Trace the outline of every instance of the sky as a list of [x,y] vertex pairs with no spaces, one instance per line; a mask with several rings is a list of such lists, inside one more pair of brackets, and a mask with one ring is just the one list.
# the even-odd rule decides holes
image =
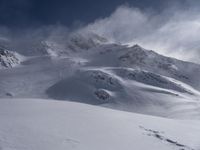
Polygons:
[[8,0],[0,0],[0,41],[5,40],[10,40],[14,48],[20,48],[25,49],[29,47],[29,43],[46,39],[63,39],[71,32],[75,30],[80,30],[89,32],[93,32],[102,36],[113,42],[131,45],[138,44],[147,49],[151,49],[162,54],[184,60],[200,63],[200,0]]
[[171,3],[175,1],[182,5],[186,5],[186,0],[166,0],[168,1],[162,0],[0,0],[0,25],[4,26],[15,27],[22,27],[35,26],[55,24],[63,24],[69,26],[75,25],[80,23],[82,24],[86,24],[93,21],[98,18],[102,18],[107,16],[113,12],[117,7],[124,4],[128,4],[134,7],[139,8],[143,10],[152,9],[158,13],[166,7]]

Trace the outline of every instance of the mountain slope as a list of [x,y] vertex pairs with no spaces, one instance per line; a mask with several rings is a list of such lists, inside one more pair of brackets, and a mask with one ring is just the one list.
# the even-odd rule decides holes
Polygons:
[[[47,98],[63,100],[67,100],[96,105],[99,105],[116,109],[152,115],[174,118],[188,118],[199,119],[200,113],[200,93],[198,90],[199,79],[198,77],[200,65],[182,61],[160,55],[152,51],[146,50],[137,45],[130,47],[114,44],[98,44],[94,47],[92,47],[87,50],[76,51],[69,55],[65,54],[61,55],[45,55],[29,57],[20,68],[14,68],[10,70],[2,70],[0,73],[0,97],[27,98]],[[192,72],[188,72],[189,68],[195,68],[195,74]],[[184,66],[188,67],[187,71]]]
[[134,45],[133,47],[130,47],[118,45],[106,45],[101,47],[96,50],[97,52],[93,53],[91,57],[92,59],[90,64],[89,65],[116,67],[125,67],[137,69],[142,69],[144,70],[162,75],[176,79],[192,86],[200,90],[200,78],[199,80],[200,72],[200,65],[175,59],[158,54],[151,50],[147,50],[143,48],[138,45]]
[[[124,68],[114,68],[86,68],[75,73],[71,76],[65,79],[60,81],[48,89],[47,92],[50,98],[58,99],[63,100],[68,100],[91,104],[96,105],[100,105],[117,109],[154,115],[159,116],[168,117],[189,118],[199,118],[200,112],[200,104],[198,100],[200,93],[191,87],[188,86],[181,82],[176,81],[169,78],[140,70],[136,70]],[[187,105],[189,103],[194,106],[189,109]],[[184,107],[179,108],[180,104]],[[181,112],[185,111],[185,113]]]

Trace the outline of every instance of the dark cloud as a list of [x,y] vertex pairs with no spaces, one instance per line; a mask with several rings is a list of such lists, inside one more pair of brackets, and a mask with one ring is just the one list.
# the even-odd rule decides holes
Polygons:
[[144,10],[148,9],[156,11],[161,11],[171,3],[178,3],[182,5],[185,5],[186,0],[168,0],[166,1],[160,0],[105,0],[0,0],[0,24],[5,26],[16,27],[20,27],[42,25],[56,24],[58,23],[70,26],[78,22],[88,23],[98,18],[104,17],[108,15],[114,11],[118,6],[126,3],[134,7],[140,8],[140,9]]
[[27,0],[9,0],[11,1],[5,0],[0,0],[0,24],[5,26],[9,26],[22,25],[22,27],[25,22],[30,22],[31,24],[31,19],[29,15],[29,11],[32,5],[31,1]]

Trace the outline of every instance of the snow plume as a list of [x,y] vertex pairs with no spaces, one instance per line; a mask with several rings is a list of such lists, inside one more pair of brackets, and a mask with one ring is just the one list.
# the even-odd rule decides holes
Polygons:
[[[93,33],[82,30],[84,28],[83,26],[68,28],[67,26],[61,25],[48,25],[50,26],[45,26],[37,28],[16,29],[12,29],[6,28],[1,32],[1,26],[0,29],[0,47],[2,46],[10,50],[13,50],[24,55],[32,56],[48,53],[52,51],[56,53],[61,51],[66,52],[71,48],[72,50],[76,49],[76,46],[81,49],[81,48],[85,47],[86,49],[94,46],[99,44],[107,42],[107,40]],[[45,50],[49,48],[48,52]],[[76,40],[78,40],[78,45],[76,41]]]
[[177,5],[169,5],[171,6],[166,8],[162,12],[158,13],[151,10],[141,10],[137,8],[131,7],[127,5],[124,5],[119,7],[108,17],[96,20],[94,23],[89,24],[86,28],[86,30],[92,31],[98,34],[106,37],[112,41],[124,44],[130,44],[128,45],[139,44],[148,49],[156,50],[159,53],[174,57],[181,59],[187,60],[200,63],[200,57],[199,59],[200,51],[200,44],[199,46],[200,38],[200,15],[198,9],[191,7],[184,8]]
[[36,52],[34,51],[40,51],[40,47],[42,50],[42,43],[46,41],[52,41],[58,44],[64,43],[65,38],[67,37],[70,32],[68,28],[64,26],[58,25],[54,25],[50,26],[46,26],[35,28],[15,29],[6,28],[1,27],[0,30],[0,45],[2,45],[11,50],[13,50],[26,55],[33,55],[31,54]]

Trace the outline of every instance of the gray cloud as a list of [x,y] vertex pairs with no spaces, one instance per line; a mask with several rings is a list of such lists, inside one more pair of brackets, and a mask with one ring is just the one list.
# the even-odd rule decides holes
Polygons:
[[148,49],[152,49],[162,54],[182,59],[196,62],[200,62],[200,15],[198,9],[194,7],[180,8],[179,5],[173,5],[173,7],[169,7],[164,10],[159,14],[157,14],[152,11],[142,11],[136,8],[131,7],[126,5],[124,5],[117,8],[115,12],[108,17],[96,20],[95,22],[88,25],[85,29],[96,33],[106,37],[112,41],[132,45],[137,43]]

